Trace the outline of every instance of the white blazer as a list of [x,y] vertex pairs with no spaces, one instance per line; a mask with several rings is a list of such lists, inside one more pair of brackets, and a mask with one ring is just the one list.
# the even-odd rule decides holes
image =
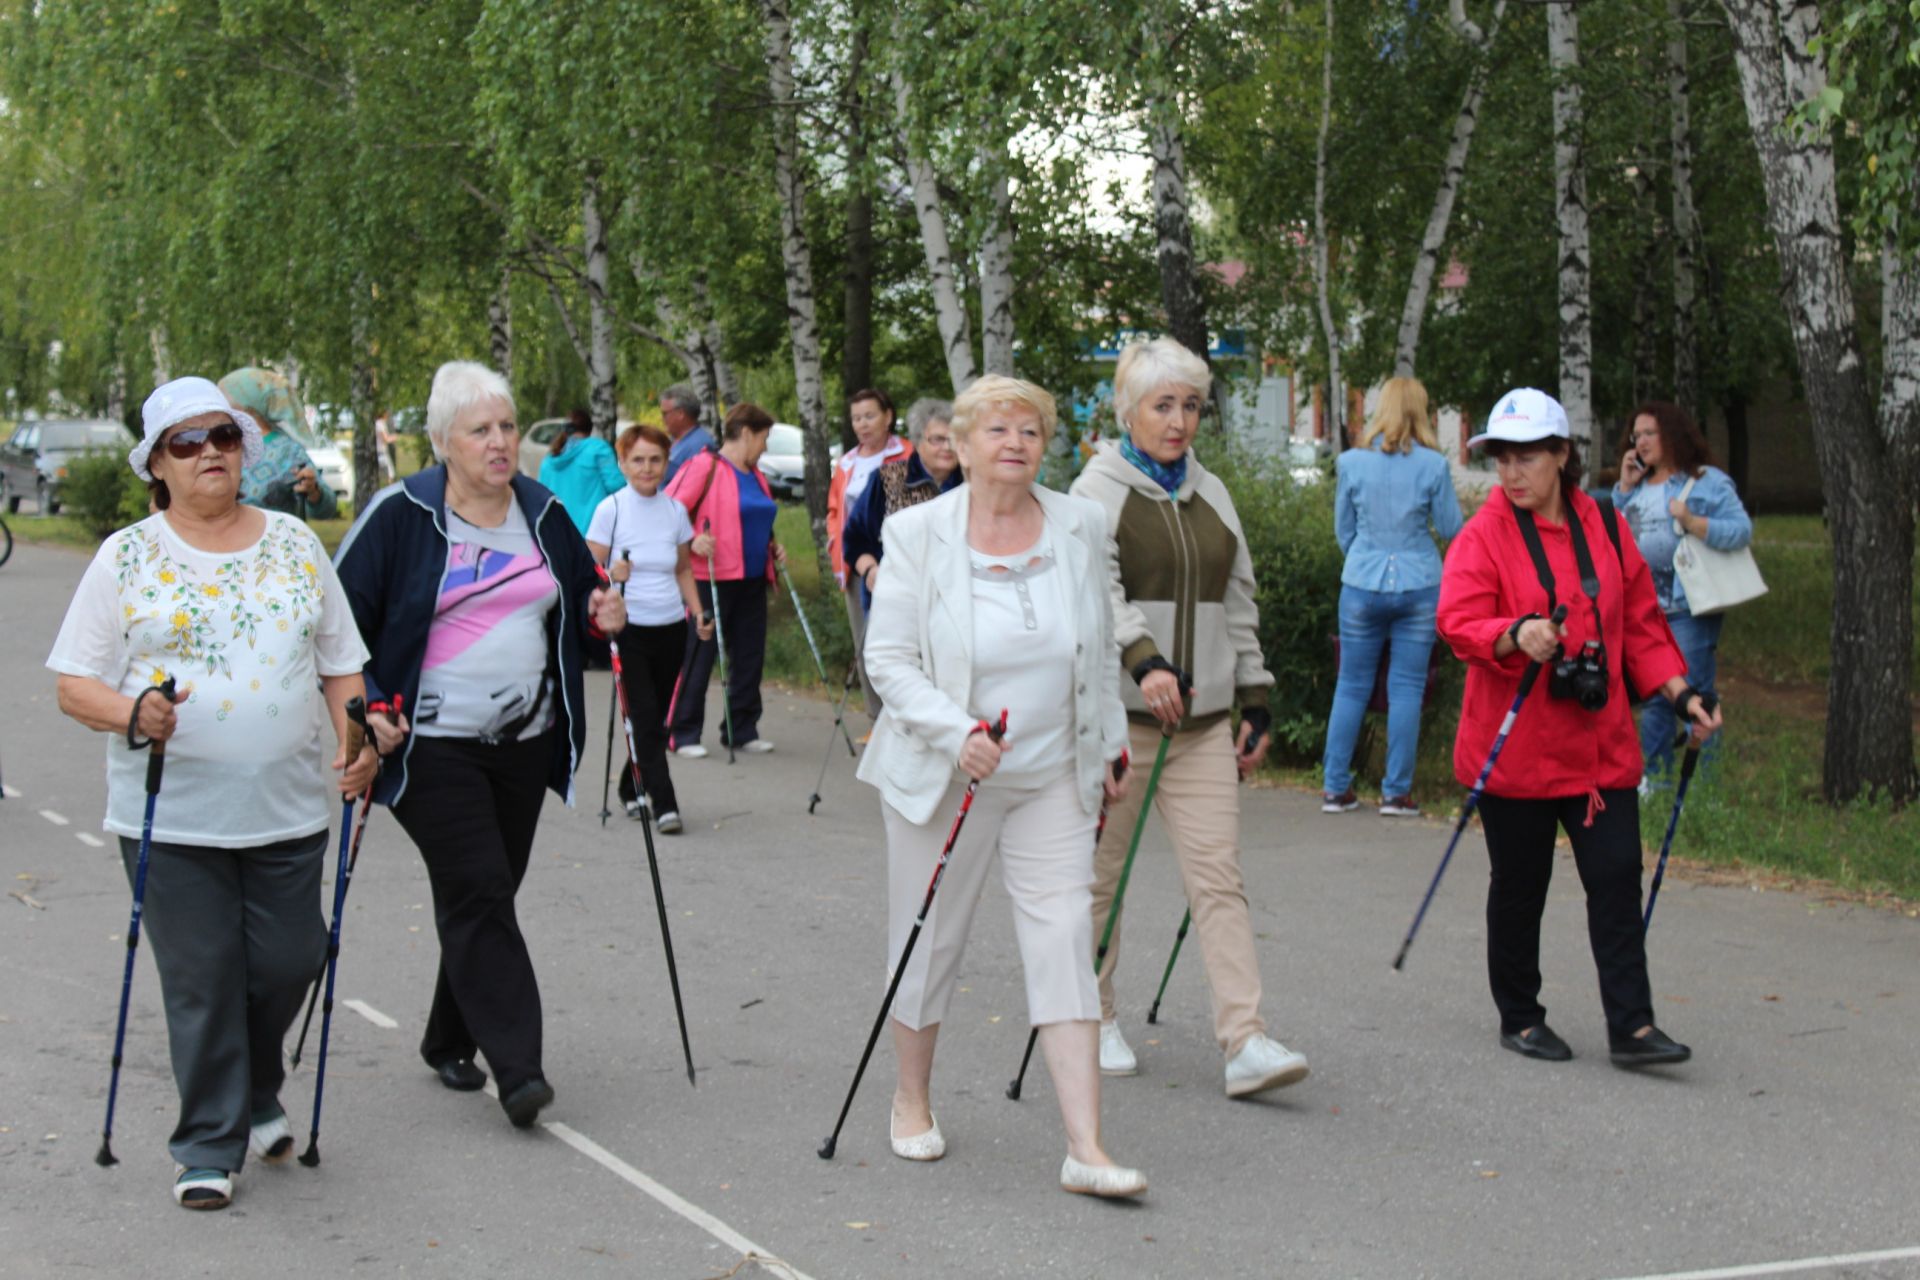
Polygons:
[[[864,652],[866,674],[885,704],[856,775],[879,789],[884,799],[912,823],[926,824],[953,779],[964,743],[979,721],[969,713],[974,637],[971,560],[966,540],[971,487],[963,485],[936,499],[894,514],[885,521],[885,555],[869,613]],[[1119,695],[1119,652],[1114,636],[1106,569],[1106,515],[1097,503],[1034,486],[1061,557],[1076,630],[1073,685],[1059,691],[1073,709],[1076,778],[1086,813],[1098,812],[1106,765],[1120,756],[1128,743],[1125,714]],[[1020,733],[1020,708],[1010,708],[1009,736]]]

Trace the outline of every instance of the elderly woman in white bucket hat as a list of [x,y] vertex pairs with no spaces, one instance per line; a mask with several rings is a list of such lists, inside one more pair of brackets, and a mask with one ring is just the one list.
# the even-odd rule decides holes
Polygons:
[[[161,981],[180,1111],[169,1147],[179,1165],[173,1193],[183,1208],[218,1209],[231,1202],[232,1179],[250,1152],[272,1163],[291,1155],[294,1139],[277,1095],[284,1078],[281,1043],[326,949],[319,893],[327,829],[337,795],[363,791],[378,766],[372,746],[346,760],[347,702],[363,693],[364,648],[331,565],[315,535],[299,520],[238,502],[242,466],[258,459],[260,430],[205,378],[187,377],[162,385],[144,403],[144,434],[128,460],[152,491],[154,514],[106,538],[83,576],[48,659],[63,712],[108,737],[106,830],[116,835],[131,878],[142,828],[144,760],[128,743],[133,734],[167,744],[166,790],[156,804],[143,916]],[[178,683],[174,704],[137,695],[171,677]],[[329,787],[321,731],[330,720],[336,742]]]

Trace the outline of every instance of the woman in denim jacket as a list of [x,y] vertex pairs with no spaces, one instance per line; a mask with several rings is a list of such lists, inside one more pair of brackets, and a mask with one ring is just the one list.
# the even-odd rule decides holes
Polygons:
[[[1714,693],[1717,646],[1725,615],[1695,616],[1689,608],[1684,589],[1673,567],[1680,539],[1676,523],[1712,548],[1729,552],[1750,544],[1753,524],[1727,474],[1713,466],[1709,444],[1689,413],[1672,403],[1646,402],[1636,411],[1613,497],[1615,507],[1626,516],[1639,549],[1652,570],[1657,596],[1687,663],[1687,680],[1698,692]],[[1641,741],[1650,781],[1671,770],[1678,727],[1671,707],[1661,698],[1647,701],[1640,718]],[[1711,760],[1718,735],[1707,741],[1705,752]]]
[[1384,385],[1377,408],[1359,447],[1339,456],[1335,533],[1346,556],[1339,607],[1341,659],[1323,762],[1323,812],[1342,813],[1359,807],[1352,785],[1351,758],[1385,647],[1388,651],[1388,747],[1380,813],[1390,816],[1417,816],[1411,793],[1428,661],[1433,641],[1442,562],[1433,538],[1450,539],[1461,530],[1463,519],[1446,458],[1439,452],[1423,384],[1412,378],[1392,378]]

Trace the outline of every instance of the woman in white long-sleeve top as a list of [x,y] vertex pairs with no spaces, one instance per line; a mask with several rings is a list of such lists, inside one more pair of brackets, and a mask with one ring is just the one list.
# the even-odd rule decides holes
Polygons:
[[[1105,575],[1105,518],[1093,504],[1041,488],[1034,480],[1057,419],[1053,397],[1032,383],[991,375],[976,382],[957,400],[951,426],[969,484],[890,518],[865,647],[866,668],[885,705],[858,776],[880,790],[889,851],[889,974],[901,953],[969,778],[982,781],[892,1008],[898,1075],[890,1125],[894,1154],[913,1160],[938,1160],[946,1148],[928,1099],[933,1056],[974,911],[996,854],[1014,910],[1032,1024],[1037,1027],[1068,1135],[1062,1188],[1102,1196],[1138,1196],[1147,1185],[1139,1171],[1115,1166],[1100,1143],[1097,1051],[1100,1005],[1092,970],[1091,888],[1096,817],[1103,799],[1121,796],[1125,783],[1109,767],[1125,750],[1127,738]],[[983,729],[1006,709],[1008,734],[997,744]]]

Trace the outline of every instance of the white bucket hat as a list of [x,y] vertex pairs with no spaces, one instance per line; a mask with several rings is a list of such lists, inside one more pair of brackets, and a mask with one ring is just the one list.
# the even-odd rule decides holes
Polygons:
[[1516,388],[1500,398],[1484,432],[1471,438],[1467,443],[1469,450],[1490,442],[1531,443],[1553,438],[1570,439],[1568,416],[1559,402],[1544,392],[1533,388]]
[[153,480],[147,463],[152,450],[167,429],[184,421],[209,413],[227,414],[242,431],[242,468],[258,465],[263,455],[263,438],[260,426],[250,414],[235,409],[216,385],[208,379],[190,376],[175,379],[156,388],[142,405],[143,437],[128,454],[128,461],[141,480]]

